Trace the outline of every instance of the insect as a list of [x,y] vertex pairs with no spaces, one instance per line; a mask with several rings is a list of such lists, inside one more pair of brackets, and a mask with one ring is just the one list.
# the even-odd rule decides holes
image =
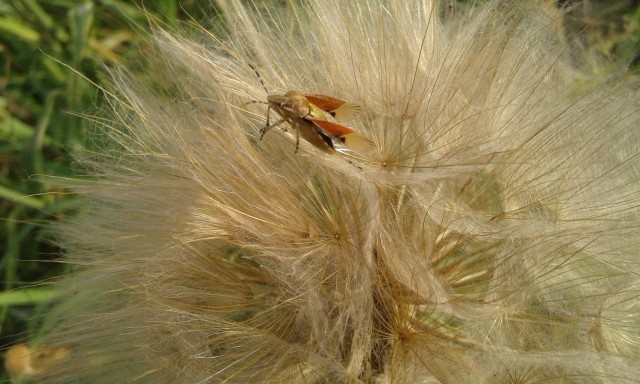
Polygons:
[[[351,129],[341,124],[329,120],[329,118],[341,119],[353,116],[360,110],[359,106],[334,97],[316,94],[306,94],[296,91],[289,91],[281,95],[271,94],[267,96],[267,115],[266,124],[261,130],[261,139],[269,130],[287,122],[296,132],[296,147],[295,151],[297,154],[300,135],[308,142],[323,151],[331,153],[336,151],[336,142],[343,144],[348,148],[360,151],[365,150],[372,145],[371,140],[355,132]],[[270,125],[270,112],[272,108],[281,118],[274,123]],[[256,71],[265,89],[264,83]]]

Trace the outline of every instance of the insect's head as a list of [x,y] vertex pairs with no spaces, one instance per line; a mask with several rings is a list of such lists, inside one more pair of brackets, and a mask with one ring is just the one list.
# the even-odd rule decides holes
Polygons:
[[295,91],[289,91],[282,95],[270,95],[267,97],[267,101],[270,107],[277,111],[282,117],[299,118],[303,118],[309,115],[311,106],[306,97],[299,92]]
[[[310,103],[308,99],[301,93],[297,91],[289,91],[282,95],[270,94],[265,84],[264,80],[255,66],[248,64],[254,71],[268,96],[267,97],[267,104],[276,111],[283,117],[287,119],[299,118],[303,118],[313,113],[317,107]],[[250,103],[263,103],[258,101],[254,101]]]

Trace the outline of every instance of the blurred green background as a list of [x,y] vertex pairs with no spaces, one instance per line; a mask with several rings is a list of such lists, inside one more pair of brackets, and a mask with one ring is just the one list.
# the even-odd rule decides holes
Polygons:
[[[0,0],[0,217],[0,351],[17,342],[28,340],[28,330],[34,327],[30,320],[56,293],[46,284],[65,272],[66,266],[58,261],[63,253],[53,243],[51,225],[74,214],[74,197],[54,185],[55,177],[68,177],[81,174],[73,159],[79,148],[91,146],[92,141],[85,137],[86,120],[82,115],[90,115],[101,107],[101,93],[91,82],[100,84],[108,78],[105,74],[106,67],[144,60],[150,21],[167,29],[177,28],[187,29],[196,21],[206,24],[213,20],[214,10],[210,1],[184,0],[129,1],[124,0]],[[10,381],[1,364],[0,382]]]
[[[53,242],[51,225],[74,214],[74,197],[51,183],[49,176],[66,177],[81,175],[82,171],[75,166],[73,159],[79,148],[92,145],[84,130],[89,122],[81,116],[101,108],[101,94],[95,85],[109,80],[103,68],[143,60],[150,21],[169,29],[175,28],[190,29],[195,21],[211,27],[216,21],[214,8],[209,0],[93,0],[0,0],[0,212],[0,350],[28,338],[28,330],[34,326],[29,320],[57,293],[46,284],[65,272],[66,266],[58,261],[63,253]],[[544,0],[547,7],[570,7],[564,22],[565,31],[570,39],[577,38],[585,46],[597,53],[601,72],[606,73],[612,68],[629,68],[632,74],[640,65],[640,1],[585,1],[581,3]],[[0,381],[9,381],[8,375],[2,373]]]

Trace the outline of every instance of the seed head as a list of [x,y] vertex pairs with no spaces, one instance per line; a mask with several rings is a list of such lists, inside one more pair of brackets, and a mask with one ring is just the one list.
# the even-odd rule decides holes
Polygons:
[[[494,1],[456,13],[432,1],[312,0],[288,7],[243,6],[239,1],[221,2],[227,34],[197,40],[158,31],[153,75],[114,70],[113,110],[103,128],[116,145],[86,162],[99,180],[74,184],[84,198],[81,214],[60,229],[74,271],[62,284],[69,292],[48,314],[40,344],[69,348],[68,360],[39,376],[43,382],[247,383],[398,383],[629,382],[639,377],[640,289],[639,266],[640,137],[637,86],[612,77],[607,83],[580,87],[575,53],[555,27],[562,16],[546,9]],[[295,126],[284,124],[259,141],[267,106],[251,100],[269,100],[251,65],[257,68],[275,95],[291,91],[334,96],[362,106],[348,125],[373,143],[368,150],[329,154],[304,141],[294,154]]]

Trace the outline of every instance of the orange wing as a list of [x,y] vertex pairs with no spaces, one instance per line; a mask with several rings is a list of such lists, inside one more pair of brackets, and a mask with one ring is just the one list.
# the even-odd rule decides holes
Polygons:
[[312,103],[319,107],[321,109],[328,112],[334,111],[338,109],[342,105],[346,103],[346,100],[324,95],[314,94],[309,95],[305,94],[304,96]]
[[312,123],[330,135],[338,138],[343,136],[355,132],[344,125],[329,121],[312,118],[308,118],[304,119]]
[[350,103],[345,100],[329,96],[316,94],[311,94],[309,95],[304,95],[310,103],[327,112],[338,120],[350,119],[360,111],[360,107],[356,104]]
[[325,133],[335,138],[348,147],[353,150],[364,153],[369,152],[374,149],[374,143],[368,138],[355,132],[344,125],[324,120],[306,118],[306,120],[313,124]]

